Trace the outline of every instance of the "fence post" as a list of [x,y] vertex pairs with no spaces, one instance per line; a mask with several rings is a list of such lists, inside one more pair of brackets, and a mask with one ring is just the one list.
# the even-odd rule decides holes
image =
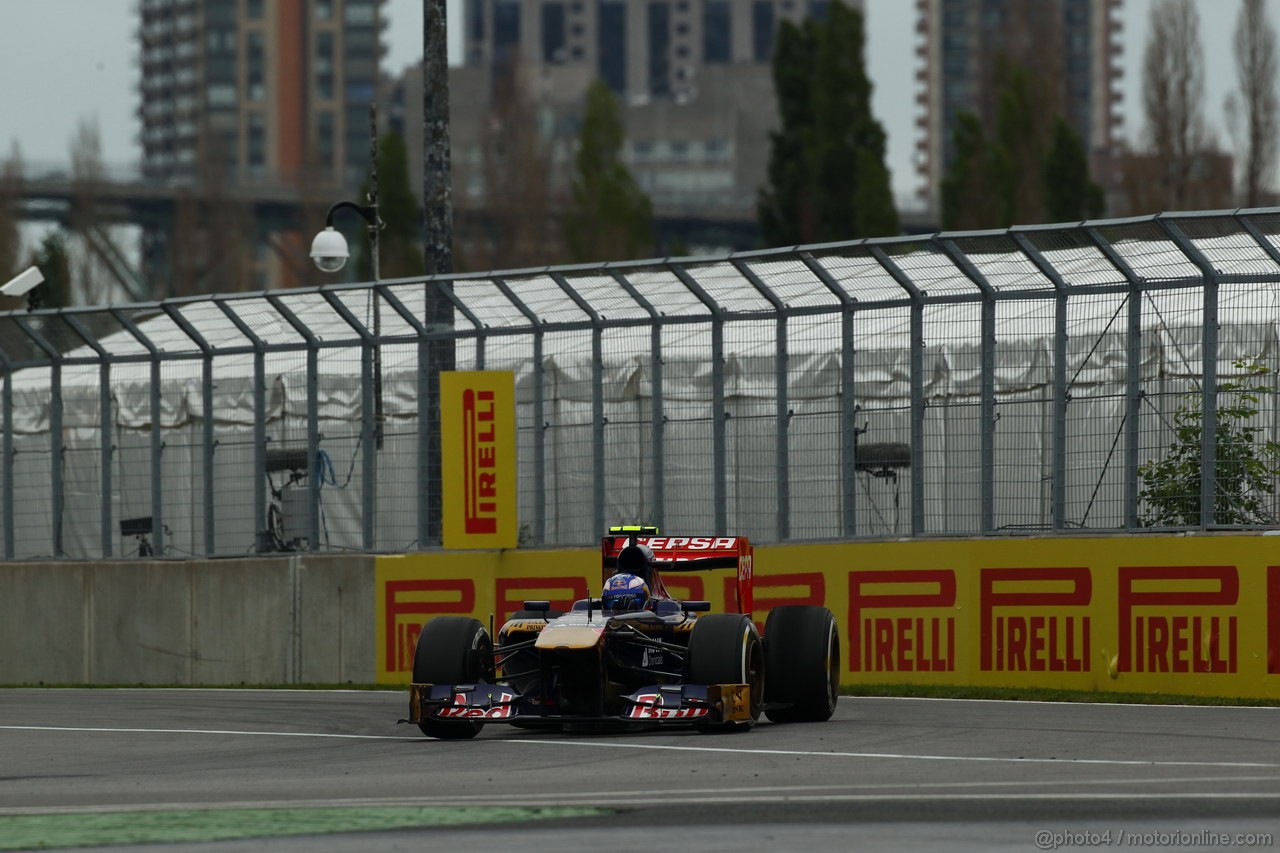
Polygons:
[[155,345],[128,316],[116,309],[109,309],[116,318],[139,342],[149,352],[149,396],[151,429],[150,440],[150,469],[152,533],[152,546],[156,556],[163,557],[165,550],[165,538],[163,488],[162,472],[163,468],[163,448],[161,376],[161,353]]
[[592,390],[593,530],[602,535],[605,530],[605,427],[606,423],[603,399],[603,363],[602,340],[603,328],[600,316],[581,295],[577,293],[561,273],[550,273],[551,278],[590,319],[592,326],[592,369],[591,374]]
[[62,427],[63,404],[61,382],[61,357],[57,349],[46,341],[30,324],[29,319],[20,316],[14,318],[18,325],[49,359],[50,371],[50,465],[52,511],[50,544],[54,557],[63,557],[63,534],[62,530],[65,498],[62,465],[63,458]]
[[871,246],[870,254],[908,295],[911,304],[910,325],[911,346],[910,359],[911,463],[912,479],[912,533],[918,535],[925,532],[924,489],[925,482],[924,459],[924,426],[925,416],[923,351],[924,347],[923,322],[924,293],[888,255],[880,246]]
[[100,545],[103,557],[111,557],[113,553],[111,498],[113,484],[110,465],[112,453],[112,421],[110,371],[110,355],[74,314],[64,314],[63,319],[99,357],[99,378],[100,458],[99,483],[100,505],[99,519],[100,525]]
[[982,295],[981,330],[980,425],[980,533],[987,534],[994,530],[994,439],[997,419],[995,397],[995,358],[996,332],[995,291],[986,278],[952,239],[936,241],[943,251],[979,289]]
[[1143,394],[1141,387],[1141,304],[1142,298],[1141,279],[1097,228],[1085,223],[1084,233],[1119,273],[1124,277],[1129,288],[1126,340],[1125,442],[1125,528],[1132,530],[1138,528],[1138,469],[1140,410]]
[[206,339],[181,313],[174,304],[162,303],[161,307],[182,331],[195,342],[202,352],[202,376],[201,403],[203,412],[202,423],[202,475],[204,546],[206,556],[213,556],[216,550],[214,467],[213,463],[214,451],[213,349]]
[[652,524],[662,529],[664,522],[665,469],[664,448],[665,417],[663,403],[663,375],[661,315],[655,308],[630,282],[619,269],[612,268],[605,269],[627,293],[634,300],[648,313],[651,321],[650,331],[651,421],[651,447],[653,490]]
[[1217,461],[1217,390],[1218,326],[1218,294],[1219,274],[1212,264],[1170,217],[1162,214],[1156,217],[1156,221],[1186,256],[1202,272],[1204,285],[1202,312],[1202,401],[1200,527],[1206,528],[1216,523]]
[[15,533],[14,514],[14,490],[13,465],[14,461],[13,432],[12,367],[8,358],[0,351],[0,368],[3,372],[4,383],[0,403],[3,425],[3,481],[0,487],[3,491],[4,558],[11,561],[14,557],[14,537]]
[[775,312],[777,327],[775,345],[775,386],[776,412],[775,477],[777,490],[776,535],[780,542],[791,538],[790,521],[789,429],[791,413],[789,402],[789,359],[786,306],[781,300],[742,259],[731,256],[729,260],[736,270],[763,296],[769,301]]
[[546,544],[546,432],[548,425],[545,418],[543,336],[542,324],[537,316],[523,301],[518,298],[504,279],[496,277],[490,280],[529,322],[533,334],[534,388],[534,513],[534,544]]
[[[213,298],[215,304],[251,343],[254,349],[253,397],[254,413],[254,477],[265,477],[266,465],[266,409],[265,386],[265,360],[266,344],[230,306],[227,296],[219,295]],[[268,550],[266,538],[263,534],[266,530],[267,498],[263,483],[259,481],[253,484],[254,502],[254,553],[261,553]]]
[[1052,527],[1056,532],[1065,529],[1066,513],[1066,427],[1068,396],[1067,378],[1068,310],[1068,287],[1064,279],[1031,242],[1025,233],[1010,231],[1014,241],[1044,276],[1051,281],[1055,289],[1054,365],[1052,379],[1051,498]]
[[276,294],[268,293],[265,298],[306,342],[306,387],[307,455],[306,460],[308,500],[308,550],[315,551],[319,549],[320,539],[320,493],[322,472],[316,462],[319,451],[318,410],[318,359],[319,341],[312,332]]
[[698,283],[686,269],[677,263],[668,262],[666,266],[708,309],[711,315],[712,335],[712,416],[713,438],[713,483],[714,491],[715,535],[720,536],[726,535],[728,526],[727,453],[727,423],[728,415],[725,398],[724,311]]
[[797,256],[840,302],[841,332],[841,391],[840,404],[841,426],[841,476],[842,510],[841,529],[844,536],[856,536],[856,453],[858,433],[856,419],[859,407],[856,401],[856,388],[854,377],[853,315],[856,302],[817,260],[810,252],[799,251]]

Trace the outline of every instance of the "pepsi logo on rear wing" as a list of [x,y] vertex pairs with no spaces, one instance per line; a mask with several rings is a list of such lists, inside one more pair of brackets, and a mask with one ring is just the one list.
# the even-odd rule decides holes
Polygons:
[[[742,537],[636,537],[635,543],[646,545],[653,550],[656,558],[669,561],[680,561],[717,556],[736,556],[740,554]],[[612,536],[607,555],[617,556],[629,541],[627,536]]]

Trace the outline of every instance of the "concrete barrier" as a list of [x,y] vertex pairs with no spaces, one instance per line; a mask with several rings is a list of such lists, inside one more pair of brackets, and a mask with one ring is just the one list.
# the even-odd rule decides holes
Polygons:
[[220,560],[16,563],[0,564],[0,684],[236,684],[369,683],[374,682],[374,558],[370,556],[299,556]]

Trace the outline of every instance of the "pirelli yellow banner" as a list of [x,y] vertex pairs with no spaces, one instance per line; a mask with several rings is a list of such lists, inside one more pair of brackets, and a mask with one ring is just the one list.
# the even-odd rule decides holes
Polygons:
[[441,425],[443,509],[443,546],[448,549],[478,549],[511,548],[517,546],[517,481],[514,390],[514,374],[508,371],[446,372],[441,374]]

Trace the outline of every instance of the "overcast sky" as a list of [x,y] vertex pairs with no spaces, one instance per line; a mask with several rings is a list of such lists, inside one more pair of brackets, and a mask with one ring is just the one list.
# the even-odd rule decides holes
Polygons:
[[[135,31],[138,21],[137,0],[0,0],[4,23],[0,31],[0,155],[6,156],[16,139],[30,172],[42,165],[69,162],[68,146],[81,117],[98,120],[107,165],[126,165],[138,159],[138,75]],[[912,168],[914,81],[914,3],[909,0],[866,0],[868,23],[868,65],[875,89],[873,108],[889,134],[889,164],[898,196],[907,196],[917,185]],[[1235,85],[1230,38],[1239,6],[1238,0],[1195,0],[1201,19],[1201,34],[1207,62],[1207,115],[1221,145],[1230,144],[1222,117],[1222,102]],[[1141,107],[1137,92],[1150,5],[1160,0],[1124,0],[1125,132],[1133,140],[1141,131]],[[386,69],[394,74],[421,58],[422,0],[387,0],[389,52]],[[449,0],[451,57],[458,57],[461,0]],[[1279,25],[1276,2],[1270,2],[1273,23]]]

